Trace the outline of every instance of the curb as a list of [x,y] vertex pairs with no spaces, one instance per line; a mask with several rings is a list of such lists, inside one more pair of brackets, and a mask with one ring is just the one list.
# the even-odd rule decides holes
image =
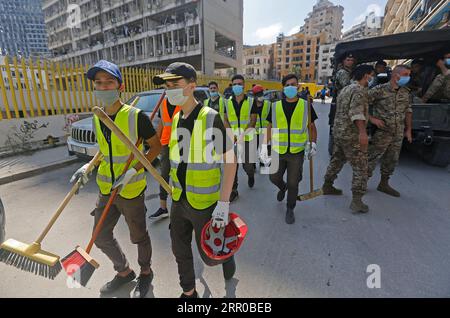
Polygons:
[[16,174],[4,177],[0,177],[0,185],[2,185],[13,182],[25,179],[34,176],[50,171],[51,171],[65,167],[80,161],[76,156],[75,158],[66,159],[49,164],[40,166],[36,168],[21,172],[16,173]]

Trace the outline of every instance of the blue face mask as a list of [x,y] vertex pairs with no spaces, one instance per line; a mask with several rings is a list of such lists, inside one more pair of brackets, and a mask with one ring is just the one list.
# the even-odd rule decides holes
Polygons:
[[296,97],[298,92],[297,87],[293,86],[289,86],[284,88],[284,93],[288,99],[292,99]]
[[410,76],[402,76],[397,82],[398,86],[402,87],[407,85],[408,84],[410,80]]
[[233,93],[235,96],[239,96],[243,94],[244,90],[244,87],[241,85],[235,85],[232,87]]
[[105,108],[112,105],[117,101],[120,99],[120,94],[118,90],[109,90],[101,91],[95,90],[94,93],[95,97],[104,104]]
[[449,66],[450,66],[450,58],[447,58],[445,61],[446,65]]
[[210,92],[210,96],[213,98],[215,98],[219,97],[219,93],[217,92]]

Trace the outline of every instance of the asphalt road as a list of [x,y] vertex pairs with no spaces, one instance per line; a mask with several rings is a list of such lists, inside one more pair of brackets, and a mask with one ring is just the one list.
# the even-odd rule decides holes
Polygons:
[[[450,172],[446,169],[428,166],[412,155],[404,154],[391,183],[403,193],[400,199],[392,198],[376,191],[379,173],[370,181],[368,194],[365,200],[372,210],[366,215],[353,215],[349,209],[351,170],[347,165],[336,184],[345,191],[344,197],[323,197],[298,204],[296,211],[297,223],[289,227],[284,221],[285,203],[276,202],[276,190],[267,177],[258,174],[255,189],[248,189],[241,169],[240,199],[231,207],[245,219],[249,226],[248,238],[236,258],[238,267],[235,279],[225,284],[221,268],[207,268],[196,256],[197,289],[202,297],[450,297]],[[5,206],[7,217],[6,236],[25,242],[32,242],[43,228],[59,203],[70,188],[68,180],[78,166],[74,165],[47,174],[0,186],[0,195]],[[0,297],[99,297],[99,288],[114,275],[111,262],[95,247],[92,254],[102,265],[94,274],[87,288],[68,288],[63,272],[53,282],[0,263]],[[90,236],[93,219],[89,214],[95,206],[98,190],[92,180],[89,185],[73,200],[43,244],[44,249],[65,257],[77,245],[86,245]],[[171,251],[167,219],[157,223],[148,222],[153,248],[153,268],[155,276],[149,297],[179,297],[180,291],[175,260]],[[315,106],[319,116],[319,153],[316,163],[316,184],[320,187],[329,159],[327,152],[328,132],[327,121],[328,105],[319,105]],[[115,233],[133,267],[137,269],[137,250],[130,242],[126,224],[121,219]],[[148,215],[157,210],[159,202],[156,184],[152,181],[147,194]],[[368,288],[367,280],[373,281],[367,270],[369,265],[377,265],[380,270],[379,288]],[[134,285],[130,283],[113,297],[129,297]],[[307,164],[300,192],[305,193],[309,190]]]

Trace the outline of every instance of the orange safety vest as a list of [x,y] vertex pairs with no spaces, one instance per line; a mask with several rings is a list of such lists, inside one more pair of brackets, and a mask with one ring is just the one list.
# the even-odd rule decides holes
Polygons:
[[161,112],[161,116],[163,128],[161,136],[161,144],[164,146],[168,145],[170,141],[171,133],[173,118],[181,109],[181,107],[180,106],[176,106],[175,110],[171,118],[168,111],[167,99],[165,99],[162,104]]

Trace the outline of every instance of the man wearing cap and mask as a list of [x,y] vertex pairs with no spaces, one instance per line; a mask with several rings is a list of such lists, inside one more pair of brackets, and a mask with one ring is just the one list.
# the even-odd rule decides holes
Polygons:
[[[95,211],[95,225],[99,221],[111,193],[116,188],[120,189],[119,195],[113,204],[95,244],[112,262],[117,273],[113,280],[109,282],[101,288],[101,294],[109,294],[135,279],[136,275],[130,267],[126,258],[114,236],[113,231],[122,214],[129,228],[132,243],[138,246],[138,260],[141,270],[134,293],[134,297],[144,298],[149,290],[153,275],[151,267],[152,246],[146,226],[145,192],[147,185],[144,167],[137,160],[133,161],[128,171],[123,171],[131,152],[95,115],[93,121],[100,152],[104,156],[98,168],[97,181],[100,192]],[[147,159],[151,162],[157,157],[161,149],[161,144],[149,118],[139,110],[123,103],[120,98],[120,94],[124,91],[124,86],[119,68],[115,64],[102,60],[88,71],[87,78],[93,82],[95,90],[95,97],[103,104],[105,112],[128,137],[135,143],[140,139],[149,145],[150,149],[146,154]],[[72,176],[71,183],[81,179],[84,186],[88,182],[87,165],[85,165]],[[144,150],[143,143],[139,145],[139,149]]]
[[450,100],[450,52],[443,57],[443,58],[438,60],[437,65],[441,72],[434,80],[423,97],[423,101],[426,103],[432,100],[436,101],[445,100]]
[[256,124],[257,148],[258,148],[263,139],[264,134],[267,133],[267,129],[269,122],[267,119],[271,109],[271,102],[264,98],[264,88],[260,85],[256,85],[251,89],[255,99],[253,103],[251,115],[252,119],[252,123],[256,118]]
[[377,164],[381,159],[381,181],[378,187],[378,191],[382,192],[394,197],[400,197],[400,193],[389,185],[389,180],[393,173],[398,162],[403,141],[406,138],[410,144],[412,141],[412,110],[410,102],[410,91],[407,85],[409,84],[411,71],[408,66],[403,65],[399,65],[394,68],[390,82],[374,87],[368,91],[369,104],[373,106],[373,111],[374,115],[370,120],[377,128],[369,146],[368,154],[369,162],[369,178],[372,176]]
[[201,248],[201,232],[205,225],[211,220],[214,227],[223,228],[229,223],[229,201],[236,169],[236,160],[233,149],[233,135],[227,135],[227,131],[220,117],[219,113],[197,101],[194,96],[197,76],[195,69],[190,64],[180,63],[172,63],[164,73],[154,78],[154,83],[160,85],[165,83],[169,103],[181,106],[181,111],[174,117],[169,145],[171,167],[172,191],[173,204],[171,208],[170,219],[171,223],[170,232],[172,243],[172,250],[176,259],[181,286],[183,290],[181,298],[198,298],[195,286],[195,274],[191,243],[193,231],[201,258],[209,267],[222,264],[225,281],[230,279],[235,275],[236,266],[233,256],[225,262],[210,259]]

